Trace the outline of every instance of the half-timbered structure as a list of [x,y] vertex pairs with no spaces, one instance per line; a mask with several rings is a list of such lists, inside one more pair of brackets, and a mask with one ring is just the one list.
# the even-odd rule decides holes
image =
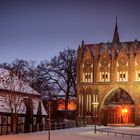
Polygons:
[[21,133],[28,132],[37,131],[45,129],[46,120],[47,114],[45,110],[41,99],[41,95],[33,89],[26,83],[25,83],[9,71],[4,69],[0,69],[0,134],[17,133]]

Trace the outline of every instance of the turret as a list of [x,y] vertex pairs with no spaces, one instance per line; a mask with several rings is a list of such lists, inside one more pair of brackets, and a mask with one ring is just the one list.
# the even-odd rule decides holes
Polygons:
[[119,43],[120,42],[118,29],[117,20],[117,16],[116,19],[116,24],[114,33],[112,43]]

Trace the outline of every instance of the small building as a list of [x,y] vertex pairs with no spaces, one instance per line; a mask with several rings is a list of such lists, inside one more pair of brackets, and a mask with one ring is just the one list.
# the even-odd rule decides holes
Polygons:
[[[52,120],[64,120],[65,118],[65,95],[60,95],[53,97],[50,99],[50,97],[44,97],[43,101],[44,103],[45,108],[46,106],[46,110],[48,110],[48,102],[51,102],[51,116]],[[77,110],[76,106],[77,104],[77,100],[76,98],[71,96],[69,99],[68,104],[67,119],[74,120],[76,117]]]
[[17,133],[32,132],[34,131],[45,130],[46,125],[47,113],[42,102],[41,96],[38,92],[33,89],[26,83],[25,83],[12,73],[9,71],[4,69],[0,69],[0,134]]

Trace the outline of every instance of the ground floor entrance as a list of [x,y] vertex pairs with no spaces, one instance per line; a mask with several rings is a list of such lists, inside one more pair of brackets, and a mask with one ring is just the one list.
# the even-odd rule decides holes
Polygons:
[[101,119],[100,117],[101,124],[108,125],[119,125],[130,126],[132,125],[133,127],[134,123],[134,106],[128,105],[109,105],[111,106],[106,106],[108,107],[104,110],[103,111],[101,114]]
[[130,94],[123,89],[119,87],[119,88],[109,91],[109,93],[104,94],[104,97],[101,97],[102,93],[101,90],[99,93],[99,90],[95,90],[94,93],[90,88],[90,91],[88,87],[85,93],[83,89],[79,92],[81,93],[78,95],[78,122],[80,122],[80,121],[85,124],[92,124],[111,125],[131,126],[135,125],[140,124],[140,119],[136,119],[139,118],[140,118],[138,112],[137,106],[134,102]]
[[109,125],[133,125],[134,123],[134,115],[135,111],[134,104],[133,100],[131,98],[128,93],[123,90],[124,89],[118,88],[120,89],[117,89],[110,93],[106,99],[104,104],[104,108],[99,112],[101,112],[100,115],[100,120],[102,124]]

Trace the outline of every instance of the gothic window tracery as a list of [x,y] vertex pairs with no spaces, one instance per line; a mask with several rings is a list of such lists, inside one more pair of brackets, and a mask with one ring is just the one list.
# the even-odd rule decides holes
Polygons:
[[91,114],[91,110],[92,102],[91,98],[92,92],[92,90],[89,86],[86,91],[86,105],[85,103],[86,109],[86,116],[90,116]]
[[93,114],[96,114],[97,115],[98,108],[99,102],[98,90],[95,90],[93,94],[93,100],[92,104],[93,108]]
[[122,49],[119,54],[118,56],[117,63],[117,81],[120,82],[124,82],[128,81],[128,58],[126,54],[124,49]]
[[137,54],[135,58],[135,79],[136,81],[140,81],[140,54]]
[[110,93],[110,94],[107,98],[105,102],[105,105],[116,104],[134,104],[131,98],[127,92],[120,88],[117,89]]
[[83,111],[84,101],[84,93],[85,93],[83,88],[80,88],[79,93],[80,93],[78,97],[79,103],[79,115],[82,116],[83,116],[84,112],[83,114],[84,109]]
[[86,59],[83,63],[83,82],[93,82],[93,64],[91,59]]
[[127,59],[124,57],[120,57],[118,60],[118,64],[121,66],[125,66],[127,62]]
[[109,82],[110,80],[110,58],[106,51],[104,51],[101,55],[99,62],[99,66],[100,70],[99,69],[100,75],[100,82]]

